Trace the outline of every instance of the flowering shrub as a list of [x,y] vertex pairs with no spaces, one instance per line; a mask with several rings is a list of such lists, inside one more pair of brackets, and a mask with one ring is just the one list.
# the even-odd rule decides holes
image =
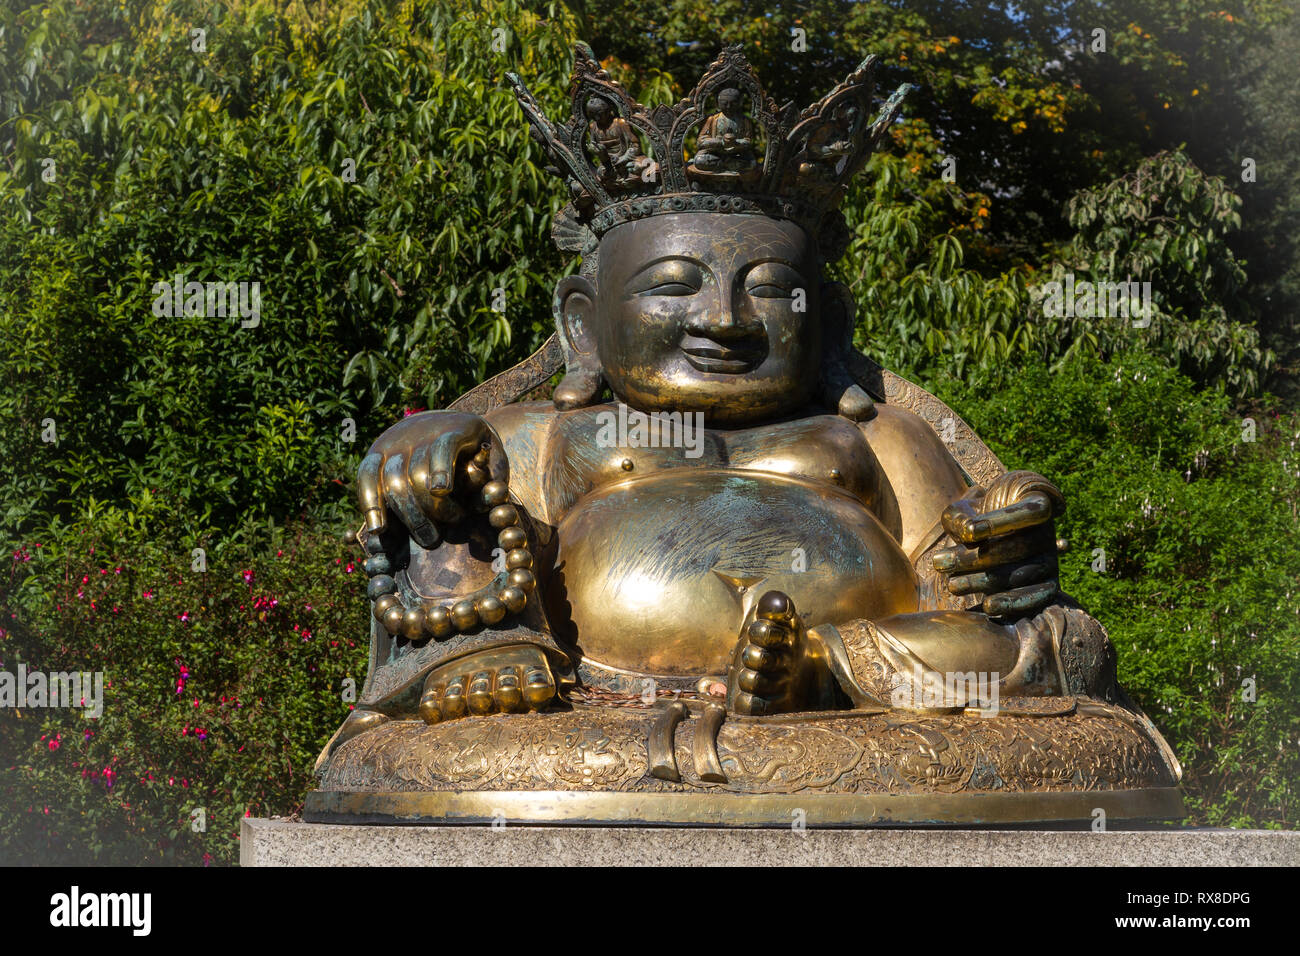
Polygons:
[[237,859],[239,816],[290,814],[314,783],[310,771],[316,755],[346,714],[345,679],[364,682],[368,633],[364,578],[337,528],[314,527],[270,545],[264,536],[245,535],[207,553],[207,571],[194,571],[192,549],[163,542],[117,545],[89,530],[70,541],[46,540],[15,549],[0,582],[0,669],[14,674],[22,663],[29,672],[103,671],[103,716],[91,720],[81,708],[0,708],[0,862],[140,864],[147,863],[232,863]]

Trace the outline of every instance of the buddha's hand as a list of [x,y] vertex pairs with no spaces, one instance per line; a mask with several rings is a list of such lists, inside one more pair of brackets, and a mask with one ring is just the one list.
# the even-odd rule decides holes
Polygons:
[[933,567],[947,576],[947,585],[952,595],[985,594],[979,609],[990,617],[1010,619],[1032,616],[1055,600],[1059,593],[1057,550],[1053,518],[1064,510],[1064,500],[1059,490],[1043,477],[1028,471],[1013,471],[999,476],[982,492],[978,490],[946,508],[941,517],[944,528],[960,543],[955,547],[938,550],[932,556]]
[[435,547],[441,538],[435,525],[456,523],[469,514],[469,499],[491,481],[503,481],[508,476],[505,455],[487,422],[478,415],[451,411],[430,411],[409,416],[386,430],[372,446],[359,467],[357,485],[358,500],[369,534],[385,531],[390,513],[398,517],[417,544],[427,549]]
[[543,651],[535,645],[521,644],[483,650],[436,668],[426,678],[418,711],[426,723],[436,723],[466,716],[496,713],[518,713],[541,710],[556,697],[556,680]]

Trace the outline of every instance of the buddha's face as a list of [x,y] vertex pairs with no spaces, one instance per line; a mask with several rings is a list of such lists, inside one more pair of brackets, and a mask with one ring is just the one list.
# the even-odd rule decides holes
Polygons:
[[718,104],[719,108],[722,112],[730,117],[735,115],[740,110],[741,104],[741,94],[739,90],[732,88],[726,88],[721,91],[718,96]]
[[614,116],[613,107],[604,99],[593,98],[587,102],[587,116],[594,121],[601,130],[606,129],[611,123]]
[[708,213],[663,214],[616,227],[602,238],[593,302],[587,312],[585,336],[615,397],[642,411],[671,410],[703,412],[710,423],[725,426],[761,420],[806,405],[817,384],[823,349],[816,245],[801,228],[789,222],[748,215]]

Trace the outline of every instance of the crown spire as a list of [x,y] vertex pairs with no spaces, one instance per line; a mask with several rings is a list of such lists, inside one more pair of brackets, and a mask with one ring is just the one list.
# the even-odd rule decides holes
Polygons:
[[517,74],[507,74],[535,140],[547,155],[548,170],[566,179],[572,199],[558,217],[552,236],[561,250],[591,253],[603,233],[622,223],[662,213],[697,211],[768,215],[796,221],[815,236],[828,262],[840,257],[847,243],[847,231],[838,210],[849,180],[859,171],[899,113],[909,86],[905,83],[890,96],[874,120],[868,121],[872,108],[874,55],[868,57],[826,96],[799,112],[791,102],[779,108],[766,93],[739,46],[726,46],[687,97],[675,105],[642,106],[602,68],[588,44],[577,43],[569,93],[570,118],[561,125],[551,122]]

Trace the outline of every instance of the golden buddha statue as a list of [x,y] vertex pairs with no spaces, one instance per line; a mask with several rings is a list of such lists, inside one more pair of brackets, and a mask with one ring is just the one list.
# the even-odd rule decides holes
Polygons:
[[[1116,683],[1115,655],[1102,627],[1059,590],[1054,519],[1065,503],[1047,478],[1006,470],[961,420],[932,395],[876,366],[851,347],[855,305],[847,288],[821,274],[845,249],[848,233],[834,205],[901,109],[901,88],[870,125],[872,58],[802,114],[770,103],[738,48],[726,49],[685,102],[651,111],[634,102],[581,45],[574,65],[572,122],[552,124],[516,76],[510,78],[538,140],[575,195],[552,231],[561,249],[583,253],[582,270],[555,287],[555,336],[535,355],[441,410],[408,416],[374,442],[357,475],[373,615],[369,674],[361,700],[317,761],[322,788],[308,796],[307,820],[622,822],[740,825],[842,825],[1048,821],[1178,816],[1180,769],[1165,741]],[[702,181],[681,147],[716,93],[745,89],[771,146],[756,179],[732,192]],[[658,159],[657,177],[608,176],[589,154],[594,99],[618,114],[620,146],[644,136]],[[517,400],[564,368],[550,400]]]

